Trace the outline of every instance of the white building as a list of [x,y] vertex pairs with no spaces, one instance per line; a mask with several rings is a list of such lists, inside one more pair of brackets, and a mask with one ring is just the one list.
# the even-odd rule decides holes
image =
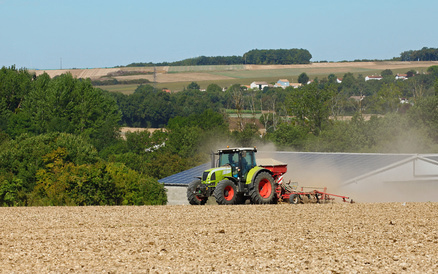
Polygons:
[[380,80],[384,78],[381,76],[366,76],[365,79],[365,81],[372,80]]
[[256,89],[263,90],[264,88],[269,86],[270,85],[266,82],[253,82],[250,84],[250,88],[252,89]]

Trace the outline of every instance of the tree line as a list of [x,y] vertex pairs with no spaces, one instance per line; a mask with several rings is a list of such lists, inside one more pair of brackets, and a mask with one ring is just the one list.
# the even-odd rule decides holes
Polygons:
[[438,61],[438,48],[432,48],[424,47],[420,50],[411,50],[405,51],[400,54],[400,61]]
[[128,67],[159,66],[187,66],[210,65],[228,65],[251,64],[259,65],[282,64],[309,64],[312,56],[308,50],[304,49],[275,49],[263,50],[255,49],[245,53],[241,56],[217,56],[209,57],[203,56],[185,59],[180,61],[155,63],[150,62],[148,63],[132,63],[126,66]]

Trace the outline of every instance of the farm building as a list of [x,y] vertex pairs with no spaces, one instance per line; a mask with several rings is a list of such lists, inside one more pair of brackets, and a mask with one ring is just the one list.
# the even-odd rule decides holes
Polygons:
[[289,81],[286,79],[279,79],[275,85],[273,86],[276,87],[280,87],[284,89],[287,87],[291,86],[290,85]]
[[270,85],[266,82],[253,82],[250,84],[250,88],[252,89],[256,89],[263,90],[264,88],[269,86]]
[[365,81],[374,80],[380,80],[384,78],[381,76],[366,76],[365,79]]
[[[284,177],[284,181],[298,182],[299,186],[308,187],[327,187],[327,192],[337,194],[346,195],[358,202],[438,202],[438,154],[421,155],[417,154],[369,154],[347,153],[316,153],[264,151],[258,151],[257,158],[271,158],[288,164],[288,170]],[[211,164],[207,163],[199,166],[159,180],[168,189],[169,204],[188,204],[186,197],[186,187],[196,176],[200,176],[204,170],[210,168]]]

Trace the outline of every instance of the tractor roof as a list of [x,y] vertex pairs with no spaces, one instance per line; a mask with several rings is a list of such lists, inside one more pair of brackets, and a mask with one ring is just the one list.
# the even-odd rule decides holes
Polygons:
[[257,148],[255,147],[248,147],[244,148],[230,148],[218,149],[218,153],[230,153],[242,151],[252,151],[257,152]]

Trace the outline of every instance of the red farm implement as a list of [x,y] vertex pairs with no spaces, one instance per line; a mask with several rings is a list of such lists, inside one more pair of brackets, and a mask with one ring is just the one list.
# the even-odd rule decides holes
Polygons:
[[[344,202],[353,203],[353,200],[346,196],[339,195],[335,194],[327,193],[327,187],[301,187],[299,188],[297,183],[287,182],[283,182],[283,176],[287,171],[287,165],[279,162],[275,161],[275,163],[269,164],[265,164],[259,165],[271,171],[275,180],[276,184],[276,192],[278,201],[288,201],[292,204],[307,203],[333,203],[335,200],[335,198],[339,198]],[[312,189],[306,192],[305,189]]]

